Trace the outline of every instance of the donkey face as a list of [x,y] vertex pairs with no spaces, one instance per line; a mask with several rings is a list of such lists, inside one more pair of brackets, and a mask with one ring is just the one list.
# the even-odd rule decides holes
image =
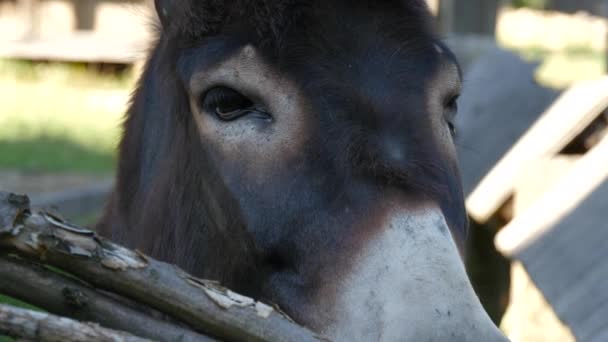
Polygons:
[[451,125],[460,88],[460,72],[452,54],[434,37],[423,1],[291,1],[156,1],[164,30],[149,63],[131,108],[122,145],[117,191],[101,226],[151,254],[177,263],[202,276],[220,279],[233,288],[278,304],[297,321],[337,341],[364,340],[457,340],[488,341],[502,338],[482,308],[469,283],[460,256],[466,232],[466,220],[453,143]]

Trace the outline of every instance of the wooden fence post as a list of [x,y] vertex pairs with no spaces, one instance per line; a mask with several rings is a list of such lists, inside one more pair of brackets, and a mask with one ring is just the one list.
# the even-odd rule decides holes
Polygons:
[[73,4],[74,8],[74,14],[76,21],[76,30],[94,30],[95,26],[95,17],[97,5],[97,0],[75,0]]
[[495,35],[497,17],[498,11],[505,0],[441,0],[439,19],[441,32],[445,34],[477,34],[493,36]]
[[[605,69],[605,73],[608,73],[608,32],[606,32],[604,49],[605,49],[604,53],[605,59],[605,66],[604,64]],[[603,17],[605,22],[605,25],[608,25],[608,0],[604,0],[602,3],[602,9],[601,7]]]
[[454,4],[454,0],[439,0],[438,11],[438,21],[439,29],[442,34],[447,35],[452,32],[454,25],[453,20],[454,22],[454,9],[453,11]]
[[29,40],[34,39],[38,37],[40,32],[40,0],[18,0],[18,7],[26,27],[23,38],[25,40]]

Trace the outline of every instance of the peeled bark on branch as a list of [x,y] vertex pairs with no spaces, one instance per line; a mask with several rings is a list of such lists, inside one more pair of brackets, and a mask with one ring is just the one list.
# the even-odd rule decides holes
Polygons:
[[0,192],[0,254],[12,253],[29,260],[55,267],[67,272],[97,288],[114,293],[155,309],[186,324],[195,331],[224,340],[233,341],[320,341],[319,337],[294,322],[273,307],[235,293],[213,282],[195,278],[175,266],[154,260],[138,252],[127,249],[99,236],[92,231],[72,225],[47,213],[30,211],[28,197]]
[[81,342],[101,341],[108,342],[112,341],[121,342],[146,342],[150,340],[140,338],[129,334],[108,329],[93,323],[84,323],[46,313],[28,310],[0,304],[0,333],[20,339],[25,339],[44,342],[68,341]]

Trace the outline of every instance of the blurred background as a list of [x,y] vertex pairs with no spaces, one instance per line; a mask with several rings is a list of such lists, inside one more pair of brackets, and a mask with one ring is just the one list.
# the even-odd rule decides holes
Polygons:
[[[465,85],[460,104],[457,141],[472,227],[468,268],[482,301],[494,319],[513,341],[608,341],[608,125],[608,81],[607,77],[608,0],[428,0],[443,36],[462,63]],[[121,121],[153,35],[153,0],[0,0],[0,190],[30,194],[34,205],[55,210],[83,225],[94,223],[111,188]]]

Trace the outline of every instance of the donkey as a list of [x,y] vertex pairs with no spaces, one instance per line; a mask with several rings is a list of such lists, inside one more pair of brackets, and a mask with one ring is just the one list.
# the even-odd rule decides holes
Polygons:
[[455,57],[434,34],[431,16],[424,0],[349,1],[345,0],[156,0],[155,5],[160,20],[158,41],[154,45],[128,111],[121,143],[116,187],[97,230],[159,259],[174,263],[201,277],[218,280],[228,287],[258,299],[276,303],[296,321],[335,341],[501,341],[505,339],[489,319],[471,286],[462,262],[467,225],[453,139],[461,76]]

